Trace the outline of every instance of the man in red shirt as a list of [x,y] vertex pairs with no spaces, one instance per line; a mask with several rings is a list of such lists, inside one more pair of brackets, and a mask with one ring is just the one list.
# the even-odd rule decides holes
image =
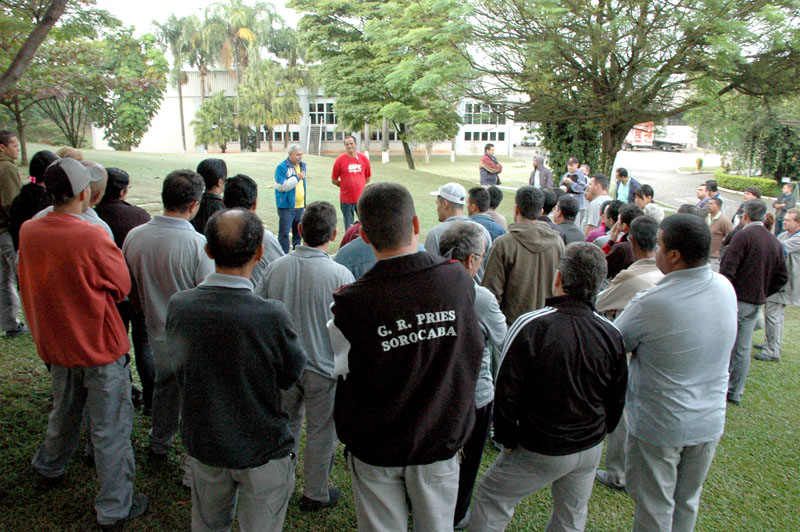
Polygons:
[[53,213],[23,223],[20,232],[19,257],[19,286],[32,336],[41,358],[51,366],[53,405],[44,441],[35,454],[32,465],[46,487],[61,482],[68,462],[77,445],[82,416],[86,412],[100,488],[94,504],[100,528],[112,528],[143,514],[148,504],[147,496],[132,493],[135,469],[131,438],[133,411],[131,396],[128,337],[116,306],[130,291],[131,281],[122,253],[102,229],[82,219],[80,215],[90,203],[92,174],[79,162],[69,157],[52,163],[44,173],[47,189],[54,199]]
[[362,192],[371,177],[371,170],[369,161],[365,155],[358,153],[356,140],[353,135],[347,135],[344,140],[346,152],[338,157],[334,163],[331,180],[334,185],[340,188],[340,203],[343,216],[345,231],[353,224],[357,203]]

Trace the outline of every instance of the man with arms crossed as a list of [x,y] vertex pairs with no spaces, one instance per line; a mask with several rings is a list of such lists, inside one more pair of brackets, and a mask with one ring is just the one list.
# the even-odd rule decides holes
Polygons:
[[340,203],[345,231],[353,224],[358,199],[371,177],[371,170],[369,161],[364,154],[358,153],[356,140],[353,135],[349,135],[344,138],[346,152],[338,157],[334,163],[331,179],[333,184],[340,189]]
[[274,179],[276,203],[279,219],[278,239],[284,253],[288,253],[290,249],[289,233],[290,229],[292,233],[291,248],[293,248],[301,243],[301,237],[298,231],[298,226],[300,222],[306,202],[306,164],[302,162],[303,152],[302,147],[298,144],[293,144],[288,147],[288,157],[276,167]]
[[177,294],[171,298],[167,312],[167,338],[173,350],[173,363],[181,394],[181,433],[192,471],[192,532],[230,530],[238,502],[240,529],[281,531],[289,499],[293,490],[296,461],[287,415],[281,403],[281,390],[286,390],[297,380],[303,369],[305,357],[292,326],[292,319],[282,303],[255,296],[249,277],[263,250],[263,224],[254,212],[236,209],[215,213],[207,224],[207,253],[215,262],[215,272],[197,287]]
[[339,438],[346,446],[359,528],[361,532],[406,531],[409,500],[413,511],[415,529],[430,532],[452,532],[459,473],[457,451],[466,443],[475,422],[475,391],[484,347],[483,336],[475,315],[473,279],[459,263],[416,250],[419,225],[410,193],[401,185],[383,182],[366,188],[359,201],[358,210],[362,237],[373,246],[379,262],[354,283],[334,293],[333,318],[329,324],[336,359],[335,372],[343,377],[337,383],[334,417]]
[[707,225],[699,217],[689,214],[674,214],[660,223],[656,263],[665,277],[653,288],[636,295],[615,322],[622,333],[626,349],[632,353],[625,407],[625,421],[628,431],[626,446],[626,489],[635,502],[633,532],[689,532],[693,530],[697,515],[701,490],[724,428],[729,355],[736,335],[736,295],[729,281],[710,270],[708,258],[711,237]]

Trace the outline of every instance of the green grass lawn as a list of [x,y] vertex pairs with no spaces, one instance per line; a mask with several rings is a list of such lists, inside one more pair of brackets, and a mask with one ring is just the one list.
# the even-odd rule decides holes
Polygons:
[[[697,531],[800,531],[800,409],[800,308],[788,308],[781,364],[753,361],[743,406],[729,408],[725,433],[720,444],[703,493]],[[94,528],[93,500],[98,488],[95,469],[84,462],[80,445],[66,472],[67,480],[59,487],[49,491],[39,488],[29,463],[45,432],[50,404],[48,375],[29,337],[12,339],[0,338],[0,531],[82,531]],[[190,522],[191,496],[179,486],[181,453],[174,449],[167,464],[149,462],[147,458],[149,419],[137,412],[134,421],[133,444],[137,467],[135,489],[150,496],[151,505],[146,516],[128,525],[126,530],[147,532],[188,530]],[[374,166],[375,181],[399,181],[412,191],[424,229],[435,225],[434,201],[427,193],[455,178],[468,187],[477,182],[476,158],[467,158],[450,167],[449,161],[436,159],[430,167],[411,172],[400,162]],[[195,167],[203,155],[153,155],[86,151],[86,156],[106,165],[123,167],[133,176],[131,200],[157,213],[161,177],[174,168]],[[298,481],[283,530],[292,531],[354,531],[356,524],[350,481],[340,451],[332,476],[332,482],[345,492],[338,507],[308,516],[297,509],[302,483],[302,466],[298,470]],[[617,532],[632,527],[633,503],[626,494],[595,486],[590,502],[587,530]],[[273,231],[278,225],[271,191],[267,189],[275,165],[283,158],[279,155],[239,154],[225,157],[231,173],[248,173],[260,183],[262,199],[257,210]],[[520,503],[508,531],[542,530],[547,524],[551,501],[548,489]],[[328,180],[334,159],[308,156],[310,198],[337,202],[337,191]],[[489,466],[498,453],[489,447],[484,454],[483,471]],[[509,194],[500,210],[509,218],[513,198]],[[756,333],[755,342],[762,342],[764,333]]]

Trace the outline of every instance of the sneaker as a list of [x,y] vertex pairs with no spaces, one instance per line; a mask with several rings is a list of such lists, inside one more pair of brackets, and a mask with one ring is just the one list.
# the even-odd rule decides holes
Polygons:
[[625,491],[625,485],[621,483],[613,482],[608,472],[603,470],[597,470],[595,478],[601,484],[611,489],[621,491]]
[[153,462],[166,462],[168,459],[168,453],[159,453],[154,451],[151,446],[148,450],[148,459]]
[[113,523],[107,524],[99,524],[100,529],[105,531],[116,530],[121,530],[123,524],[142,516],[147,510],[149,503],[148,497],[143,494],[139,493],[133,495],[131,507],[127,516]]
[[143,403],[143,395],[141,390],[135,386],[131,385],[131,400],[135,408],[140,407]]
[[775,356],[765,355],[762,353],[758,353],[753,355],[754,358],[761,361],[776,362],[780,362],[780,357]]
[[329,500],[325,502],[314,500],[307,497],[303,496],[299,504],[299,509],[304,512],[311,512],[335,506],[338,502],[341,496],[341,491],[338,487],[329,486],[328,488]]
[[5,336],[10,338],[14,338],[23,335],[28,334],[29,330],[25,324],[20,322],[17,327],[9,331],[5,331]]
[[57,476],[53,477],[49,477],[42,474],[37,471],[37,483],[40,488],[47,490],[54,488],[58,486],[63,482],[64,478],[64,474]]
[[741,401],[737,399],[734,399],[732,396],[728,395],[727,400],[727,402],[740,407]]

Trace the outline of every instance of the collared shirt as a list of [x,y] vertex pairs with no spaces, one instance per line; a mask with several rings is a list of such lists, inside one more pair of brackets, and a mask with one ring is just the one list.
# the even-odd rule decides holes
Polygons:
[[489,251],[493,241],[489,232],[485,227],[464,215],[452,216],[431,229],[428,233],[426,238],[424,247],[428,252],[441,257],[439,250],[439,240],[441,236],[450,226],[453,222],[462,221],[469,221],[481,227],[484,236],[485,244],[485,252],[483,260],[475,277],[475,280],[480,283],[482,279],[489,256]]
[[618,180],[617,183],[616,198],[617,200],[627,204],[628,202],[628,192],[630,184],[630,178],[628,182],[623,184],[622,182]]
[[729,359],[737,331],[737,308],[735,291],[729,281],[705,266],[670,272],[654,287],[637,294],[626,307],[615,323],[622,333],[626,349],[633,354],[630,363],[625,409],[625,419],[629,432],[637,438],[658,446],[687,446],[717,440],[724,431]]
[[710,215],[706,217],[707,224],[710,226],[723,215],[722,210],[719,210],[716,215],[712,217]]
[[[109,225],[98,216],[95,210],[90,206],[79,215],[72,215],[84,220],[85,220],[94,225],[97,225],[104,229],[113,242],[114,240],[114,235]],[[33,218],[36,219],[40,218],[53,211],[54,207],[51,205],[36,214]]]
[[207,275],[205,279],[199,286],[207,286],[228,288],[237,289],[246,289],[252,292],[254,288],[250,279],[244,277],[214,272]]

